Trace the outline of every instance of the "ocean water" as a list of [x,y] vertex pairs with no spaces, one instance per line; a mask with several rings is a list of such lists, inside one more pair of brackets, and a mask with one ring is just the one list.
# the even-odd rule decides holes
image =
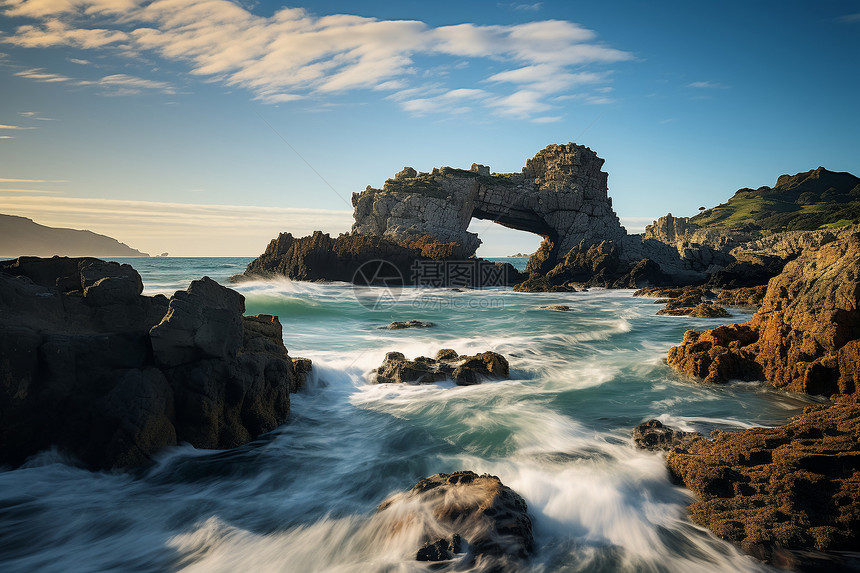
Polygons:
[[[377,572],[432,571],[432,566],[414,561],[418,532],[402,526],[396,535],[375,509],[385,498],[434,473],[466,469],[494,474],[526,499],[534,526],[537,552],[522,568],[531,572],[614,572],[769,571],[767,567],[689,521],[685,509],[692,495],[671,483],[661,454],[637,451],[631,441],[631,428],[649,418],[696,431],[778,425],[810,403],[811,398],[782,392],[756,382],[709,386],[689,382],[664,364],[666,350],[680,341],[685,331],[748,319],[743,312],[722,320],[656,316],[657,305],[626,290],[567,293],[515,293],[505,288],[461,291],[408,288],[391,293],[381,287],[357,290],[351,285],[292,282],[284,279],[231,285],[246,296],[247,313],[279,314],[290,355],[312,358],[315,367],[307,389],[292,396],[292,416],[285,425],[252,443],[230,451],[198,450],[186,445],[165,450],[149,470],[127,473],[87,472],[55,451],[43,452],[20,469],[0,471],[0,571]],[[509,358],[511,379],[462,388],[449,383],[421,386],[369,384],[370,374],[390,351],[432,356],[443,347],[467,354],[493,349]],[[243,269],[249,258],[125,258],[141,272],[148,294],[171,293],[205,274],[222,283]],[[392,331],[379,329],[393,320],[431,320],[435,327]],[[539,309],[546,304],[570,305],[569,313]]]

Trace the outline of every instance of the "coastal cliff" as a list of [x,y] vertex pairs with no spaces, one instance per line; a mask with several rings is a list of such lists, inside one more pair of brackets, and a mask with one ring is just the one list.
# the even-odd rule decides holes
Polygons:
[[289,392],[297,389],[307,365],[302,362],[298,372],[284,346],[278,317],[268,315],[244,316],[244,296],[204,277],[171,296],[143,296],[141,276],[131,267],[92,258],[21,258],[0,263],[0,448],[0,464],[18,464],[39,451],[55,446],[92,468],[122,468],[146,465],[161,448],[186,441],[198,448],[228,448],[241,445],[283,423],[290,412]]

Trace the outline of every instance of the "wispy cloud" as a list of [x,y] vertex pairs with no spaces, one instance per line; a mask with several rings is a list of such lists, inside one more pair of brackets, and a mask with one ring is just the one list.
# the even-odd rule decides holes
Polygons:
[[145,79],[125,74],[113,74],[94,80],[88,80],[70,77],[65,75],[46,72],[43,68],[32,68],[13,73],[16,76],[44,83],[64,83],[70,85],[86,87],[91,86],[105,88],[101,95],[132,95],[139,94],[143,89],[154,90],[171,95],[176,93],[175,87],[166,82]]
[[8,125],[0,124],[0,130],[29,130],[36,129],[35,127],[23,126],[12,125]]
[[5,135],[0,135],[0,139],[14,139],[14,137],[13,136]]
[[844,23],[856,23],[860,22],[860,13],[854,13],[850,14],[843,15],[837,18],[837,21]]
[[719,82],[707,81],[698,81],[687,84],[687,87],[699,89],[726,89],[729,87]]
[[28,119],[42,121],[55,121],[55,118],[44,117],[38,112],[28,111],[23,112],[19,112],[19,115]]
[[530,4],[513,4],[512,6],[513,10],[520,11],[539,11],[544,3],[540,2]]
[[[583,84],[607,81],[607,70],[587,71],[584,66],[606,66],[633,58],[631,54],[599,43],[595,32],[570,21],[546,20],[506,26],[466,24],[432,27],[420,21],[376,19],[342,14],[317,17],[303,9],[283,8],[266,18],[227,0],[42,0],[35,2],[2,0],[0,10],[7,16],[25,16],[36,20],[0,37],[1,42],[27,47],[69,46],[87,50],[115,49],[118,54],[155,53],[168,60],[186,62],[192,74],[251,91],[256,99],[269,103],[279,103],[359,89],[402,91],[415,85],[419,72],[415,56],[453,56],[461,66],[476,58],[494,62],[495,71],[482,77],[476,70],[475,81],[487,80],[492,87],[473,102],[506,115],[528,118],[552,106],[545,98],[561,91],[579,89]],[[441,111],[437,101],[416,102],[416,98],[395,98],[408,112]],[[21,76],[45,82],[71,83],[73,79],[36,68]],[[435,96],[463,89],[478,89],[474,86],[448,86]],[[541,3],[512,5],[515,9],[538,10]],[[145,88],[126,84],[118,88],[129,92]],[[521,103],[527,99],[537,106],[529,112]]]
[[0,201],[2,201],[2,195],[15,194],[26,193],[24,194],[47,195],[57,195],[62,194],[65,192],[55,190],[33,189],[9,188],[0,188]]
[[[335,234],[347,231],[352,224],[352,211],[337,210],[221,205],[200,205],[165,202],[156,202],[46,196],[4,196],[0,194],[0,212],[28,217],[41,224],[51,226],[84,229],[111,236],[138,249],[149,252],[169,252],[174,255],[221,256],[252,256],[262,252],[271,238],[287,229],[295,235],[304,235],[320,229]],[[248,225],[248,220],[253,220],[255,225]]]

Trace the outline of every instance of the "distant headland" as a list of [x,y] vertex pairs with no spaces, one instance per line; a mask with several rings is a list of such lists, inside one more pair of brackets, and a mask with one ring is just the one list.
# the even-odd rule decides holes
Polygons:
[[41,225],[28,218],[11,215],[0,214],[0,254],[7,256],[34,256],[47,257],[56,256],[147,257],[149,255],[120,242],[116,239],[89,231],[64,228],[55,228]]

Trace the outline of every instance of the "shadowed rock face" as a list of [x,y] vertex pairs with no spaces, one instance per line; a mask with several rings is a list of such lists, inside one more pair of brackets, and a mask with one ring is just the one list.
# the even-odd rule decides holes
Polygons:
[[[93,469],[146,465],[160,448],[183,441],[201,448],[225,448],[241,445],[285,422],[290,409],[289,391],[298,385],[296,370],[282,342],[281,326],[276,316],[242,317],[245,298],[205,277],[169,298],[140,296],[143,287],[139,274],[129,266],[92,259],[24,258],[0,264],[0,464],[19,464],[29,456],[53,445],[70,452]],[[310,365],[302,362],[298,368],[305,376]]]
[[444,167],[428,173],[417,173],[409,167],[384,183],[383,189],[369,188],[353,195],[354,217],[353,233],[381,237],[397,242],[429,235],[444,243],[452,242],[458,245],[453,254],[457,259],[472,256],[481,242],[476,235],[466,231],[472,218],[488,219],[508,227],[545,236],[552,245],[552,261],[584,241],[589,245],[602,240],[616,240],[625,235],[607,194],[607,174],[601,170],[604,161],[588,148],[571,143],[565,145],[550,145],[528,160],[521,173],[490,174],[487,167],[475,165],[469,171]]
[[452,558],[461,551],[466,553],[462,566],[475,566],[480,570],[511,572],[521,570],[522,560],[530,556],[534,549],[531,520],[528,515],[526,502],[515,492],[506,486],[496,477],[488,474],[480,475],[470,471],[461,471],[448,474],[440,473],[421,480],[408,492],[394,495],[379,505],[379,516],[388,519],[393,531],[407,527],[419,527],[419,541],[423,546],[416,547],[416,558],[423,560],[444,561]]

